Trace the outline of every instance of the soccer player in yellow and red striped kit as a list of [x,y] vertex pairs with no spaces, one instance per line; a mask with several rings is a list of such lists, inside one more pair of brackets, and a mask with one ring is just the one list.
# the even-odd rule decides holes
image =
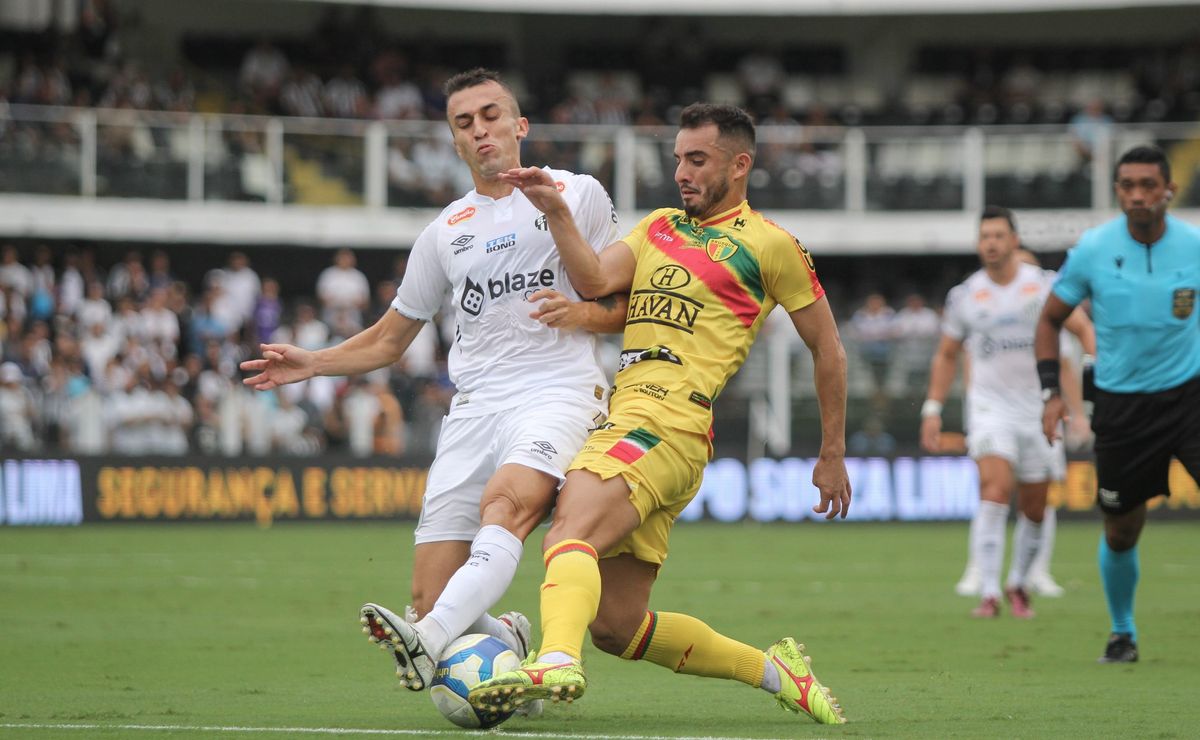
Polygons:
[[830,518],[846,514],[852,496],[844,463],[845,355],[832,314],[807,250],[791,235],[750,208],[746,200],[747,178],[753,164],[755,133],[749,115],[734,106],[695,104],[683,110],[675,151],[683,209],[658,209],[642,220],[628,236],[596,254],[579,233],[549,173],[532,167],[501,174],[544,213],[572,284],[582,296],[630,293],[621,359],[607,423],[595,430],[571,465],[544,546],[546,574],[541,593],[543,644],[521,668],[476,686],[469,695],[475,706],[501,708],[540,698],[574,700],[588,686],[580,660],[584,634],[589,628],[599,649],[632,660],[644,659],[681,673],[731,679],[767,690],[787,709],[833,725],[844,721],[839,704],[813,676],[802,646],[786,637],[764,651],[721,635],[699,619],[683,614],[647,610],[650,592],[667,552],[671,524],[696,493],[711,453],[712,403],[744,360],[768,313],[781,304],[813,355],[822,422],[822,445],[812,478],[821,498],[813,510]]

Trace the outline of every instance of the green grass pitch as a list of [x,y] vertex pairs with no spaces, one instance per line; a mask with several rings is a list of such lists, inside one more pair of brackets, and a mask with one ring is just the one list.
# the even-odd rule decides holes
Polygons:
[[[654,665],[623,662],[588,648],[589,693],[575,706],[550,708],[541,720],[512,719],[498,734],[534,737],[650,737],[1091,738],[1120,737],[1187,738],[1200,734],[1200,543],[1195,522],[1150,522],[1141,545],[1142,579],[1138,599],[1142,662],[1129,666],[1097,665],[1108,624],[1095,564],[1098,522],[1061,523],[1054,571],[1067,590],[1065,598],[1035,600],[1036,620],[973,621],[967,615],[974,602],[951,593],[965,556],[966,524],[679,525],[651,607],[692,613],[732,636],[762,647],[788,633],[807,644],[818,675],[842,701],[851,724],[825,728],[779,710],[768,695],[734,683],[676,675]],[[411,524],[297,524],[260,531],[252,525],[105,525],[71,529],[0,529],[0,738],[306,737],[295,727],[405,731],[381,737],[447,737],[457,734],[426,698],[398,688],[387,657],[360,635],[356,609],[366,599],[400,607],[406,602]],[[536,613],[540,533],[535,533],[514,587],[500,606]]]

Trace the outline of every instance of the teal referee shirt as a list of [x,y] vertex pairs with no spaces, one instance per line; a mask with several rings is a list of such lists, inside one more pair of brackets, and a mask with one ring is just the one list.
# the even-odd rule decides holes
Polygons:
[[1157,242],[1147,245],[1132,239],[1124,215],[1086,231],[1069,254],[1052,289],[1056,297],[1073,306],[1090,297],[1097,339],[1096,386],[1113,393],[1148,393],[1174,388],[1200,375],[1200,311],[1196,308],[1200,286],[1200,229],[1167,214],[1165,233]]

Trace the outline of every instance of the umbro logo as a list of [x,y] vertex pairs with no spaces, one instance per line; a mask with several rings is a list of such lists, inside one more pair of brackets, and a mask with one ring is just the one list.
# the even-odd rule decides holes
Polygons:
[[472,243],[475,237],[474,235],[464,234],[455,239],[451,243],[452,246],[456,247],[452,254],[456,255],[469,250],[473,247]]
[[532,443],[537,447],[544,451],[551,453],[557,453],[556,448],[552,444],[547,441],[536,441]]
[[1120,502],[1120,492],[1104,488],[1099,488],[1099,496],[1101,503],[1107,506],[1117,506]]

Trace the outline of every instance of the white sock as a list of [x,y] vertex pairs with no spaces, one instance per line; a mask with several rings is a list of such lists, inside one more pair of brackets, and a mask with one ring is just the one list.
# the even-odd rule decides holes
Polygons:
[[523,544],[519,538],[498,525],[488,525],[481,528],[472,543],[470,558],[452,576],[430,612],[414,626],[420,631],[427,652],[431,655],[440,655],[448,643],[462,634],[480,619],[502,596],[513,579],[523,551]]
[[1008,505],[987,501],[981,501],[978,513],[972,523],[972,534],[971,539],[974,550],[974,559],[979,568],[981,580],[981,597],[986,598],[993,597],[997,598],[1001,595],[1000,580],[1004,552],[1006,523],[1008,515]]
[[1047,506],[1044,514],[1041,531],[1041,545],[1029,571],[1030,574],[1043,574],[1050,576],[1050,565],[1053,553],[1056,529],[1056,508]]
[[1010,588],[1023,587],[1026,582],[1026,578],[1032,564],[1035,560],[1041,547],[1043,532],[1043,524],[1034,522],[1021,513],[1017,516],[1017,523],[1014,531],[1012,559],[1007,580],[1007,584]]
[[547,653],[541,654],[537,657],[537,662],[542,663],[561,664],[571,662],[577,662],[575,658],[564,652],[558,651],[552,651]]
[[769,693],[774,694],[779,692],[782,688],[781,681],[778,670],[769,658],[765,658],[763,679],[760,687]]

